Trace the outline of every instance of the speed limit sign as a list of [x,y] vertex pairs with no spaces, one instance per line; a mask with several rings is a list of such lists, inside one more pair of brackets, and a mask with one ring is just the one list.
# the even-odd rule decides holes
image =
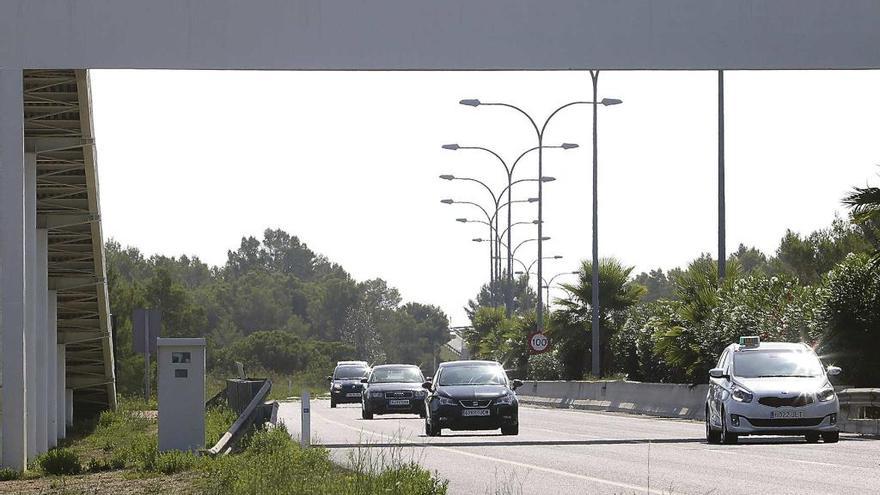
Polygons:
[[547,336],[542,333],[538,332],[533,332],[529,337],[528,341],[529,349],[532,354],[539,354],[549,350],[550,344],[550,340]]

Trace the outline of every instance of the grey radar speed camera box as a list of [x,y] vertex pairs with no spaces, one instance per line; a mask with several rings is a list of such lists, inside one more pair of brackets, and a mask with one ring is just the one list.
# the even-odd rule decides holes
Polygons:
[[204,338],[159,338],[157,342],[158,354],[157,361],[158,368],[159,450],[195,451],[205,447],[205,354],[206,344]]

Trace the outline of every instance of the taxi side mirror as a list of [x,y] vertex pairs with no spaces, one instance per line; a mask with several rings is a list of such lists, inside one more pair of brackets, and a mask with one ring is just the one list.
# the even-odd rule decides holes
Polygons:
[[519,379],[514,379],[512,383],[512,389],[515,390],[523,385],[523,382]]
[[327,381],[329,381],[327,382],[332,381],[332,376],[327,376]]
[[839,375],[842,371],[843,370],[839,367],[835,366],[828,366],[826,371],[827,375],[831,376],[835,376]]
[[426,381],[422,383],[422,388],[427,389],[425,390],[430,390],[432,383],[431,381]]
[[712,378],[718,379],[725,378],[729,378],[729,375],[726,374],[724,369],[720,368],[714,368],[709,371],[709,376]]
[[368,381],[368,379],[367,378],[363,378],[359,381],[362,383],[366,384]]

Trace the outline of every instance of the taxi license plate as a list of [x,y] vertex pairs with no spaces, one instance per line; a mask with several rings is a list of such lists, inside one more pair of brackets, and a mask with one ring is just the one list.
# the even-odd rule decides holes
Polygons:
[[409,404],[409,400],[405,399],[389,399],[387,403],[391,406],[408,406]]
[[346,397],[352,397],[350,398],[359,397],[362,395],[359,393],[348,393],[347,392]]
[[468,417],[477,416],[490,416],[490,409],[466,409],[462,411],[462,416]]
[[803,411],[771,411],[771,419],[795,419],[804,417]]

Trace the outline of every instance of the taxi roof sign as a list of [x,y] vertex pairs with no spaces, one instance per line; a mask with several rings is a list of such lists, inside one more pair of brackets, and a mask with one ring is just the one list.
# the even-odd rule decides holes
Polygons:
[[759,347],[760,343],[760,336],[741,336],[739,340],[739,345],[743,347],[750,348],[754,348]]

